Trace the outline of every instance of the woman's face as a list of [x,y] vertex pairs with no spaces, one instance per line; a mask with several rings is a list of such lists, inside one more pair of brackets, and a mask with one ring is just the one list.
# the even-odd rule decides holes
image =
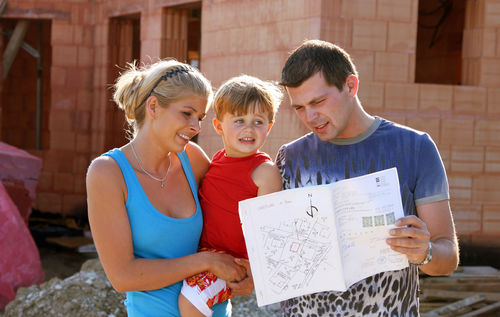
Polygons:
[[154,134],[158,139],[158,144],[164,145],[168,151],[179,152],[183,151],[190,140],[200,132],[201,119],[202,121],[206,115],[207,101],[204,97],[188,97],[176,101],[165,107],[156,107],[155,113],[155,117],[152,123],[153,130],[158,132]]

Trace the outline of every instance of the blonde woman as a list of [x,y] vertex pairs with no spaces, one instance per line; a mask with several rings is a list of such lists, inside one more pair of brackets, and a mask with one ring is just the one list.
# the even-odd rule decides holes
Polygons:
[[[127,293],[126,303],[128,316],[179,316],[178,299],[182,284],[182,280],[199,272],[208,271],[225,280],[239,281],[245,278],[247,273],[244,267],[237,265],[231,255],[209,252],[196,253],[203,223],[198,196],[198,186],[209,166],[209,159],[200,147],[189,141],[200,132],[200,121],[204,118],[212,97],[212,90],[210,84],[199,71],[185,64],[171,60],[139,68],[133,65],[119,77],[115,85],[114,100],[124,112],[131,127],[133,137],[129,143],[118,149],[114,149],[95,159],[89,167],[87,177],[88,212],[91,229],[97,250],[108,279],[117,291]],[[216,316],[226,316],[230,314],[227,303],[223,303],[214,309]]]

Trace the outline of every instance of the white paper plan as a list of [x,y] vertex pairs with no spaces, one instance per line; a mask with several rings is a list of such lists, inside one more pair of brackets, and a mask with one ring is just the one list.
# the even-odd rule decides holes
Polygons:
[[372,275],[385,271],[402,269],[408,266],[407,257],[390,249],[385,241],[389,236],[388,231],[394,227],[395,220],[404,216],[401,200],[399,182],[396,167],[378,172],[329,184],[287,190],[242,201],[239,204],[239,212],[253,276],[258,305],[261,306],[303,295],[327,290],[344,291],[352,284]]

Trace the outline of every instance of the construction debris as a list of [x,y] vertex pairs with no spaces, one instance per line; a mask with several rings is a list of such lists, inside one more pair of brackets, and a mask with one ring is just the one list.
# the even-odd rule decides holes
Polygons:
[[500,270],[487,266],[467,266],[461,267],[455,272],[449,276],[443,277],[432,277],[422,276],[420,280],[421,295],[420,296],[420,309],[422,317],[457,317],[481,316],[486,317],[500,316]]

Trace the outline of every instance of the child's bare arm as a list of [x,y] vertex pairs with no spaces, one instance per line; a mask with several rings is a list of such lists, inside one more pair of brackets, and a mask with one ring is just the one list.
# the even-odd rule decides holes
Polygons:
[[266,161],[261,164],[253,171],[251,176],[254,182],[258,188],[258,196],[267,194],[282,190],[282,182],[281,177],[279,171],[277,167],[274,163],[270,161]]

